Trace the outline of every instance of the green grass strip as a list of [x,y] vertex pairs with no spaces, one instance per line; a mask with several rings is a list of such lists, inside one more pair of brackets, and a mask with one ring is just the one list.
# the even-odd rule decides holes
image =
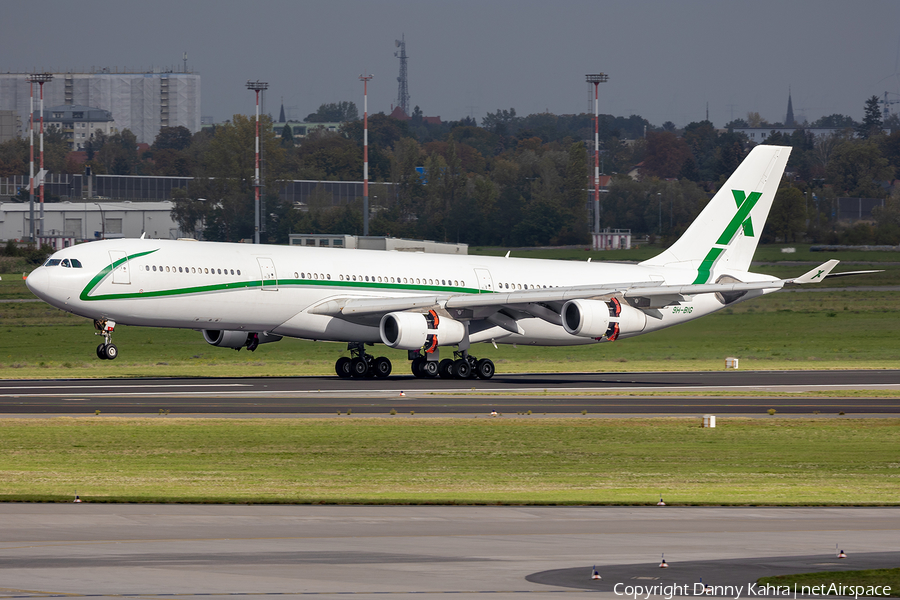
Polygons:
[[201,419],[166,416],[131,418],[84,417],[80,418],[0,419],[0,501],[71,501],[76,493],[89,502],[295,503],[380,504],[655,505],[661,494],[669,505],[898,505],[896,481],[900,471],[900,419],[747,419],[722,417],[714,429],[701,429],[699,418],[639,418],[631,419],[515,417],[441,418],[386,414],[382,417],[346,417],[278,419]]

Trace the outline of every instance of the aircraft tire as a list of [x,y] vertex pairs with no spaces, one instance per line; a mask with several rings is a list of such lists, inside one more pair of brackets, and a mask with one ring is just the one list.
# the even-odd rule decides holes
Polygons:
[[117,347],[113,344],[106,344],[104,350],[105,358],[109,360],[114,360],[118,355],[118,351]]
[[439,369],[439,365],[437,361],[427,361],[427,359],[421,367],[421,370],[424,376],[428,378],[434,378],[438,376]]
[[365,358],[358,357],[351,360],[350,369],[351,376],[357,378],[365,378],[368,374],[369,366]]
[[439,377],[448,379],[453,378],[453,360],[448,358],[440,361],[439,366]]
[[466,359],[460,359],[453,362],[453,373],[456,378],[461,379],[466,379],[470,377],[472,369],[469,363]]
[[105,352],[105,344],[102,343],[98,345],[96,352],[98,358],[102,360],[106,360],[107,358]]
[[390,360],[385,357],[377,357],[373,363],[373,372],[375,377],[380,378],[386,378],[392,373],[392,365]]
[[350,366],[351,360],[347,357],[340,357],[335,364],[335,370],[337,375],[341,378],[351,378]]
[[422,370],[422,365],[427,361],[422,357],[418,357],[412,360],[411,369],[412,373],[416,378],[420,378],[424,376]]
[[493,362],[489,359],[482,359],[477,361],[475,371],[476,376],[481,379],[487,380],[492,378],[495,373],[495,368]]

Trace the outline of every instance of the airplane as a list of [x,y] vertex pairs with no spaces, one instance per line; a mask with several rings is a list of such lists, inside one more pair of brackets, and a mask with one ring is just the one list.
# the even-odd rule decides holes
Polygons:
[[346,343],[350,356],[339,357],[334,369],[339,377],[389,377],[393,368],[389,358],[372,356],[366,348],[379,343],[406,351],[414,376],[424,378],[491,378],[495,372],[493,361],[472,355],[472,344],[487,342],[526,345],[563,346],[613,342],[697,319],[731,305],[780,290],[784,285],[821,282],[839,262],[833,259],[799,277],[785,280],[748,270],[792,148],[761,145],[753,149],[680,238],[661,254],[637,264],[599,263],[468,255],[459,256],[363,250],[208,242],[188,240],[121,239],[96,241],[61,249],[26,277],[26,286],[42,300],[58,308],[93,320],[104,340],[95,350],[99,359],[115,359],[119,352],[111,338],[117,324],[199,330],[211,346],[254,351],[260,345],[287,337]]

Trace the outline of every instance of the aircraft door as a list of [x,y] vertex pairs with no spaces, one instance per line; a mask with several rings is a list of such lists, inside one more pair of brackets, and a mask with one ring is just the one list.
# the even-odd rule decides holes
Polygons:
[[486,269],[477,268],[474,269],[480,293],[488,293],[494,291],[492,279],[490,272]]
[[274,263],[272,259],[268,257],[257,257],[257,260],[260,267],[261,273],[262,290],[267,291],[277,291],[277,276]]
[[119,250],[111,250],[109,253],[112,271],[112,284],[131,284],[130,278],[129,267],[126,252]]

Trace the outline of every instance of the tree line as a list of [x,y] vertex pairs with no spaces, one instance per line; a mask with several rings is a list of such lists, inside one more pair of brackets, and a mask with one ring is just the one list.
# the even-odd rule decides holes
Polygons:
[[[479,124],[472,118],[438,124],[425,121],[418,107],[406,122],[379,113],[369,116],[370,233],[486,245],[518,246],[588,244],[591,221],[588,202],[592,166],[593,115],[518,114],[511,108],[488,113]],[[764,240],[900,244],[900,209],[897,190],[890,186],[900,164],[900,127],[886,135],[878,105],[877,96],[865,101],[862,122],[843,115],[831,115],[796,130],[792,135],[771,134],[764,143],[793,146],[785,178],[763,235]],[[601,227],[626,228],[667,241],[681,234],[746,155],[753,143],[733,128],[764,120],[754,113],[722,130],[703,120],[678,129],[670,121],[657,128],[641,117],[599,116],[602,172],[612,175],[610,184],[601,197]],[[235,115],[232,121],[192,134],[184,127],[162,128],[149,150],[139,154],[130,130],[95,137],[85,151],[94,173],[194,176],[188,189],[176,191],[174,216],[184,229],[213,240],[237,240],[253,236],[254,116]],[[312,121],[335,117],[347,118],[336,133],[308,124],[308,136],[297,140],[287,131],[273,131],[271,118],[262,116],[266,241],[285,244],[290,233],[362,233],[362,199],[335,206],[325,191],[315,193],[300,207],[278,199],[281,180],[361,181],[363,124],[352,101],[321,106]],[[842,227],[833,208],[841,195],[886,199],[871,222]],[[59,131],[45,133],[45,162],[50,172],[81,172],[84,167],[73,160]],[[27,139],[0,144],[0,176],[27,174]],[[832,136],[813,136],[810,127],[836,127]]]

